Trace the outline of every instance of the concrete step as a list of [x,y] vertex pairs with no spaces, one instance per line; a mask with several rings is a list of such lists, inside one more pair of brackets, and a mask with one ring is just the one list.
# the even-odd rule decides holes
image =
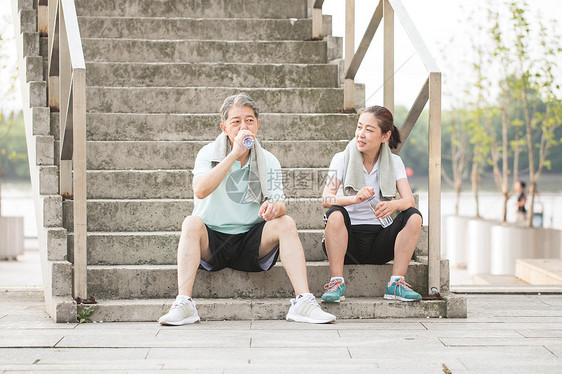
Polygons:
[[[166,87],[159,88],[153,87],[106,87],[92,86],[87,88],[87,112],[110,113],[216,113],[226,97],[240,92],[241,90],[229,87],[170,88]],[[336,113],[343,105],[343,89],[337,88],[246,88],[242,90],[252,97],[263,112],[282,113]]]
[[[439,318],[448,316],[448,300],[430,300],[411,303],[387,300],[380,297],[365,298],[361,297],[351,297],[340,303],[326,304],[322,303],[321,307],[326,311],[336,315],[338,320],[351,319],[413,318]],[[276,320],[285,319],[290,305],[288,298],[278,298],[240,299],[236,298],[218,299],[195,298],[198,313],[202,321],[243,320]],[[168,311],[174,299],[113,300],[99,300],[89,317],[90,321],[117,322],[155,322]],[[91,306],[89,305],[79,305],[78,312]],[[452,317],[460,317],[456,315]]]
[[[84,38],[111,38],[144,39],[149,38],[155,40],[178,39],[227,40],[305,40],[311,38],[312,32],[312,19],[256,19],[200,18],[142,17],[87,17],[79,17],[80,34]],[[324,16],[323,24],[325,31],[324,35],[331,35],[331,16]]]
[[[87,172],[88,182],[88,198],[93,199],[156,199],[160,198],[167,199],[186,199],[193,198],[192,181],[192,170],[99,170]],[[284,193],[287,198],[310,197],[318,197],[322,195],[328,172],[327,168],[317,169],[288,168],[281,171],[283,178]]]
[[[88,293],[98,299],[127,299],[174,298],[177,294],[177,271],[175,265],[125,265],[121,266],[88,266]],[[197,271],[192,297],[197,298],[288,298],[294,296],[294,291],[282,265],[279,261],[273,268],[266,272],[252,273],[242,272],[230,269],[224,269],[218,272]],[[355,297],[381,297],[384,293],[384,287],[390,278],[392,271],[392,262],[384,265],[344,265],[344,275],[346,282],[346,296]],[[320,296],[324,291],[324,286],[330,279],[329,263],[325,262],[307,262],[307,268],[309,287],[312,293]],[[407,280],[417,292],[426,293],[427,287],[427,266],[411,261],[407,274]]]
[[[173,265],[177,263],[176,255],[180,232],[89,232],[88,237],[88,265]],[[321,248],[323,230],[298,230],[307,261],[323,261],[327,259]],[[69,233],[68,247],[70,252],[73,244],[73,234]]]
[[187,15],[194,18],[274,18],[278,19],[293,18],[307,18],[307,0],[286,0],[282,1],[272,0],[213,0],[209,1],[193,0],[136,0],[118,1],[96,0],[76,0],[76,7],[78,16],[139,17],[179,17]]
[[[129,232],[142,232],[179,231],[184,218],[192,213],[193,207],[193,199],[157,199],[155,200],[88,200],[87,206],[88,214],[88,231],[118,232],[122,231]],[[324,211],[318,199],[301,198],[296,201],[287,201],[287,212],[295,221],[299,229],[324,229],[323,217]],[[72,200],[65,200],[63,204],[63,226],[69,231],[73,231],[72,218],[73,207]]]
[[[88,237],[88,265],[94,265],[175,265],[180,232],[89,232]],[[299,230],[299,235],[307,261],[325,261],[326,257],[321,246],[323,230]],[[416,253],[422,253],[427,251],[428,241],[428,227],[424,226],[417,246]],[[69,253],[72,254],[73,233],[70,233],[68,243]]]
[[[193,199],[161,199],[131,200],[88,200],[87,204],[88,216],[88,231],[93,232],[144,232],[179,231],[184,218],[193,212]],[[320,198],[299,198],[286,200],[287,212],[294,219],[298,229],[324,229],[323,216],[326,210],[321,205]],[[73,200],[64,200],[63,205],[63,225],[69,232],[73,231],[72,219],[73,211]]]
[[256,87],[269,88],[291,88],[322,87],[337,88],[337,66],[332,64],[270,64],[188,63],[88,63],[86,67],[87,71],[87,84],[91,86],[136,87],[222,87],[249,88]]
[[516,259],[516,277],[527,283],[535,285],[548,285],[553,284],[562,285],[562,259]]
[[[130,169],[143,170],[166,169],[166,170],[179,169],[185,170],[193,167],[197,153],[207,142],[202,141],[164,142],[120,142],[108,141],[106,142],[87,142],[87,149],[88,155],[87,166],[88,170],[126,170]],[[261,141],[262,146],[275,155],[284,168],[309,168],[328,167],[334,154],[345,149],[347,141],[329,141],[312,140],[308,141]]]
[[323,41],[237,41],[203,40],[165,40],[90,38],[82,38],[85,59],[89,62],[220,62],[255,63],[327,63],[327,43]]
[[[221,121],[219,114],[150,114],[144,113],[134,114],[112,113],[87,113],[87,135],[89,140],[96,141],[115,141],[119,140],[134,141],[169,141],[202,140],[211,141],[215,139],[221,131],[219,125]],[[353,138],[358,116],[354,114],[298,113],[260,113],[261,124],[258,136],[260,140],[337,140]],[[51,113],[51,132],[58,139],[60,117],[58,113]],[[218,112],[218,106],[214,112]]]

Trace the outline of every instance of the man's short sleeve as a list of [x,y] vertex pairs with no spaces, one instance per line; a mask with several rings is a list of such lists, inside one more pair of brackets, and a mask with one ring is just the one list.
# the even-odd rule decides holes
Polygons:
[[194,167],[192,172],[195,177],[206,173],[212,169],[211,159],[213,142],[203,147],[198,153],[195,162]]

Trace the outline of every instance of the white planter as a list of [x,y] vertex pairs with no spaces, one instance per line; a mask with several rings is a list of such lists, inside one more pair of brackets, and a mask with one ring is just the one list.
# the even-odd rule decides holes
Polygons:
[[24,224],[23,217],[0,217],[0,260],[12,259],[16,259],[18,255],[23,254],[24,228]]
[[468,251],[467,270],[470,275],[483,274],[490,274],[491,242],[491,228],[495,222],[481,219],[471,219],[467,225],[467,243]]
[[533,230],[531,229],[515,225],[504,224],[506,225],[494,225],[491,229],[491,264],[490,273],[494,275],[515,275],[515,267],[516,259],[529,258],[531,255],[531,248],[533,248]]
[[467,262],[467,223],[473,218],[458,216],[448,216],[446,218],[445,241],[446,251],[446,256],[449,260],[450,267],[459,267],[466,266]]

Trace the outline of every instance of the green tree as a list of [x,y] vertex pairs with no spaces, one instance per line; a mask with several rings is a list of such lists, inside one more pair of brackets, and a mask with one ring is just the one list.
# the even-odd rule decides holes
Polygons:
[[556,130],[562,125],[562,101],[556,96],[560,86],[556,85],[555,73],[557,66],[556,60],[562,52],[560,45],[560,37],[556,29],[556,21],[552,21],[549,28],[540,17],[534,23],[539,26],[538,38],[539,42],[539,53],[532,53],[530,44],[531,34],[531,28],[527,20],[527,2],[516,0],[510,3],[511,24],[515,37],[514,53],[516,58],[515,89],[516,97],[521,101],[523,109],[523,120],[528,156],[530,187],[529,191],[530,199],[527,225],[531,228],[533,215],[535,195],[537,188],[537,183],[545,166],[550,169],[550,161],[548,157],[552,148],[560,144],[560,139],[555,138]]
[[[498,83],[500,91],[499,100],[499,108],[488,108],[489,115],[486,121],[486,126],[487,130],[490,135],[490,162],[492,166],[494,179],[496,186],[503,197],[502,206],[501,221],[506,223],[507,217],[507,203],[511,195],[511,189],[509,186],[509,175],[510,173],[508,161],[512,144],[509,135],[510,126],[515,124],[509,120],[508,111],[514,100],[513,96],[508,94],[512,91],[511,79],[501,79]],[[512,66],[512,59],[510,49],[506,46],[505,41],[502,35],[500,24],[500,16],[498,10],[488,9],[488,17],[491,22],[489,33],[492,37],[493,53],[487,55],[486,61],[488,66],[494,63],[504,67]],[[499,110],[501,121],[501,133],[496,136],[490,116],[495,116]],[[515,155],[514,175],[517,177],[518,169],[518,142],[513,143]],[[487,91],[489,93],[490,86],[488,84]]]

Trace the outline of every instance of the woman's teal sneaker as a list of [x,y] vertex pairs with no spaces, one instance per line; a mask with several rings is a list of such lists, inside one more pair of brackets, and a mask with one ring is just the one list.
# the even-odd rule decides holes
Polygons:
[[412,290],[411,286],[405,282],[404,278],[400,278],[399,280],[395,281],[389,285],[386,285],[386,291],[384,297],[385,299],[405,301],[407,302],[414,301],[418,301],[422,299],[422,296],[418,293]]
[[345,284],[341,280],[337,279],[325,285],[324,288],[326,291],[322,296],[321,300],[324,302],[328,302],[335,303],[345,300]]

